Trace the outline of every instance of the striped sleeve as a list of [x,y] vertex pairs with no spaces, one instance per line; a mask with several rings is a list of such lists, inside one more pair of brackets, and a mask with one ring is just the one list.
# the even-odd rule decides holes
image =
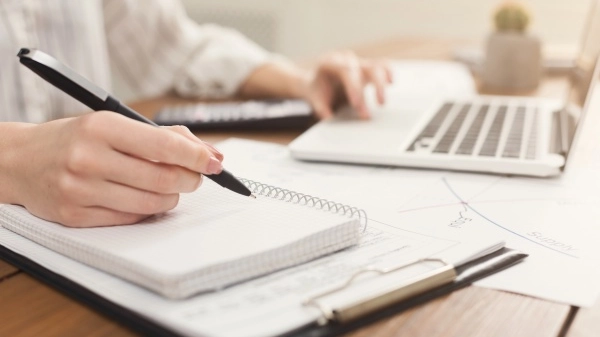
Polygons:
[[171,0],[104,0],[105,24],[110,55],[115,68],[134,91],[142,97],[156,96],[174,90],[182,96],[205,98],[221,98],[234,95],[247,76],[255,69],[271,59],[272,55],[236,31],[214,25],[199,25],[188,18],[180,2]]

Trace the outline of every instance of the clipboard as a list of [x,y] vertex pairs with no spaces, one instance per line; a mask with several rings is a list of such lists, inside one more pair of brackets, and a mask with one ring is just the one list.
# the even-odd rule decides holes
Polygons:
[[[392,294],[393,300],[387,297],[381,301],[375,310],[367,310],[359,305],[365,302],[359,302],[356,308],[361,314],[355,317],[348,315],[341,317],[323,315],[321,320],[303,328],[284,334],[285,337],[309,337],[336,336],[343,333],[347,333],[380,320],[397,314],[403,311],[470,285],[474,282],[505,269],[518,263],[528,256],[526,253],[508,248],[502,249],[459,266],[453,266],[442,261],[442,266],[425,275],[421,275],[408,282],[399,285],[394,289],[396,293]],[[384,272],[392,272],[402,269],[411,264],[425,262],[430,259],[420,259]],[[371,298],[366,301],[379,301],[379,299]],[[368,305],[366,309],[371,309]],[[349,310],[351,308],[341,308]]]
[[[332,336],[351,331],[453,291],[467,286],[476,281],[513,265],[523,260],[528,255],[505,247],[497,251],[460,266],[453,266],[437,259],[424,259],[412,261],[389,270],[361,270],[344,285],[306,299],[304,305],[316,307],[322,312],[321,319],[306,326],[284,333],[284,337],[325,336]],[[50,270],[22,255],[16,253],[0,245],[0,258],[29,274],[37,279],[109,318],[116,321],[142,335],[163,336],[178,336],[178,334],[137,313],[112,302],[63,276]],[[440,266],[426,273],[402,282],[388,291],[357,301],[354,305],[342,308],[329,306],[325,300],[327,296],[343,290],[352,285],[360,275],[365,273],[388,274],[419,264],[436,261]]]

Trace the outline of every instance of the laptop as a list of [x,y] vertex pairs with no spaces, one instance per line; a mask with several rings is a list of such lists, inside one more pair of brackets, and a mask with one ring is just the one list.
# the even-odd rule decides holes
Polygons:
[[369,121],[358,120],[349,108],[341,109],[333,119],[321,121],[294,140],[289,146],[292,156],[297,159],[319,161],[456,170],[545,177],[558,175],[563,171],[584,116],[589,107],[589,100],[598,76],[597,60],[600,50],[600,6],[594,5],[590,13],[574,69],[569,81],[569,88],[562,99],[553,99],[513,96],[488,96],[476,95],[466,98],[440,99],[424,110],[404,109],[401,105],[372,107],[372,117]]

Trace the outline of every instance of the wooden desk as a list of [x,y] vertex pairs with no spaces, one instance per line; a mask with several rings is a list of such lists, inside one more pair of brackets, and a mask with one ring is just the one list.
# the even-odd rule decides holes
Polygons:
[[[349,336],[458,336],[542,336],[547,337],[570,336],[597,336],[600,330],[600,303],[593,309],[578,310],[570,306],[515,294],[474,287],[469,287],[351,333]],[[0,336],[130,336],[134,333],[48,287],[6,263],[0,260]],[[373,57],[449,59],[456,43],[442,40],[398,39],[355,49],[360,55]],[[218,132],[199,135],[204,140],[215,142],[233,136],[286,144],[301,132]],[[564,81],[554,76],[545,79],[534,95],[549,96],[565,89]],[[135,104],[134,108],[149,115],[166,101],[161,98]]]

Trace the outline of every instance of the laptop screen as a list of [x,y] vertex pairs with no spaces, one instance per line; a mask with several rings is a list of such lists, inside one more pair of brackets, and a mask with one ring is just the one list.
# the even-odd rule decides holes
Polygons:
[[561,124],[567,128],[566,132],[562,132],[563,137],[563,148],[567,149],[574,139],[576,132],[575,132],[584,111],[588,95],[591,91],[596,67],[597,61],[600,54],[600,6],[596,0],[594,0],[591,6],[587,21],[583,31],[579,54],[575,61],[574,68],[569,77],[570,83],[570,88],[568,100],[565,111],[570,116],[564,118]]
[[598,55],[600,55],[600,6],[594,0],[584,31],[579,54],[575,62],[575,68],[571,77],[573,91],[571,101],[581,107],[584,105],[587,94]]

